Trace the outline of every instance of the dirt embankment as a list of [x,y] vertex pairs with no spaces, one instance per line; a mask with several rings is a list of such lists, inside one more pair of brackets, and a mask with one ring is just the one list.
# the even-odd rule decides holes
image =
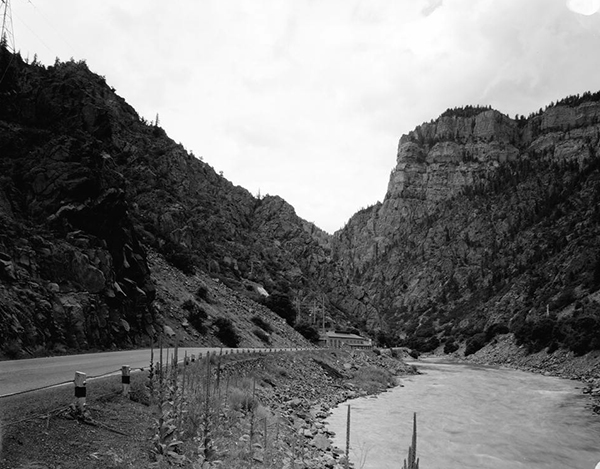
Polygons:
[[593,351],[583,356],[576,356],[571,352],[564,350],[559,350],[549,353],[545,350],[528,355],[526,348],[517,345],[512,334],[499,336],[478,352],[466,358],[466,360],[474,363],[504,366],[542,374],[581,381],[583,385],[583,392],[591,397],[590,405],[593,411],[600,414],[600,351]]
[[175,381],[154,381],[153,388],[149,388],[148,372],[132,376],[131,400],[120,395],[120,377],[88,382],[87,418],[77,418],[69,404],[74,400],[70,386],[0,400],[0,416],[3,440],[0,446],[0,469],[67,469],[84,467],[92,469],[129,469],[179,467],[195,469],[248,467],[278,469],[297,467],[338,469],[343,467],[343,454],[331,446],[330,435],[324,423],[330,408],[345,400],[362,395],[380,392],[395,384],[394,375],[414,373],[415,369],[397,358],[372,352],[314,350],[297,353],[284,353],[214,358],[209,366],[205,360],[181,367]]

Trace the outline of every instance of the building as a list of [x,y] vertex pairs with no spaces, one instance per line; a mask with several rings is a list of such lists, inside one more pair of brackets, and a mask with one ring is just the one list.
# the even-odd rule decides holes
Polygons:
[[329,331],[320,336],[319,344],[321,347],[330,348],[340,348],[344,347],[353,348],[372,348],[372,340],[355,334],[332,332],[334,331]]

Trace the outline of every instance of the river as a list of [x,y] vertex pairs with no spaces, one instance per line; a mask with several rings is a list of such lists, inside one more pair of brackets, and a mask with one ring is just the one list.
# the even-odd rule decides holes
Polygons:
[[412,433],[413,412],[417,413],[418,436],[417,449],[421,469],[594,469],[600,460],[600,416],[595,415],[586,407],[587,399],[581,392],[582,383],[513,370],[428,360],[415,362],[422,374],[400,378],[401,387],[397,387],[376,397],[354,399],[337,407],[327,421],[329,429],[337,433],[333,443],[340,448],[345,448],[347,406],[351,405],[351,443],[350,458],[356,469],[400,469],[407,455]]

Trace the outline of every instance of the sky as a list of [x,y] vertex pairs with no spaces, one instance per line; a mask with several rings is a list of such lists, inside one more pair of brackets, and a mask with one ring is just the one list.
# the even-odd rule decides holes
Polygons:
[[50,65],[56,60],[85,60],[92,71],[100,75],[148,121],[158,120],[169,136],[234,183],[257,195],[279,195],[294,206],[298,215],[331,233],[342,227],[355,212],[384,199],[390,174],[395,165],[399,137],[424,122],[437,118],[447,108],[469,105],[489,105],[510,116],[531,113],[567,95],[600,90],[600,0],[84,0],[11,0],[14,45],[23,57]]

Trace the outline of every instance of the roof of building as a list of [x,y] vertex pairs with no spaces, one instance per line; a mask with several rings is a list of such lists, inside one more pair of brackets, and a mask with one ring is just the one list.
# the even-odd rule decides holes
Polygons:
[[368,340],[370,340],[366,338],[355,334],[340,333],[332,331],[326,331],[325,335],[330,338],[351,339]]

